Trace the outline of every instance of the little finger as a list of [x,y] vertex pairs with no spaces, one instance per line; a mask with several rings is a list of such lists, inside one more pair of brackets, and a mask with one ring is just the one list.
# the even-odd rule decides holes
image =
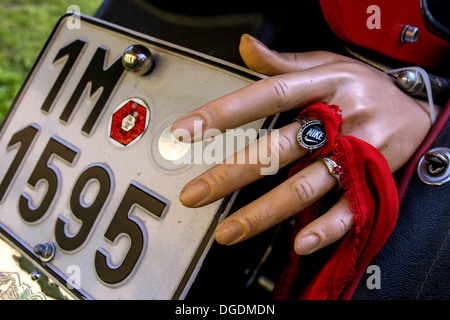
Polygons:
[[354,214],[350,209],[348,200],[343,195],[338,202],[329,210],[324,214],[313,221],[303,228],[296,236],[294,244],[294,249],[298,255],[306,255],[314,252],[335,242],[341,238],[350,230],[353,225]]

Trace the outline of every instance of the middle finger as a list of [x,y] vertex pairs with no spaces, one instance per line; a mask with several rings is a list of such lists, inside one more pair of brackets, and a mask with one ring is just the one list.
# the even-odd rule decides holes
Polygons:
[[[202,206],[217,200],[235,191],[267,174],[272,174],[281,168],[305,155],[307,151],[298,145],[296,138],[297,133],[300,128],[300,124],[296,121],[260,138],[221,163],[208,170],[187,184],[183,189],[180,195],[180,200],[185,206],[192,207],[197,207]],[[250,157],[254,155],[257,157],[256,161],[251,162]],[[245,163],[239,162],[244,159]]]

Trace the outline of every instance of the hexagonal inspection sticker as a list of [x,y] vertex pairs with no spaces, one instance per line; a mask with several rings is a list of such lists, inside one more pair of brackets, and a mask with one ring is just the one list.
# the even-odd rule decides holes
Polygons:
[[112,143],[117,146],[124,147],[132,145],[140,139],[145,131],[149,122],[150,115],[148,108],[143,100],[137,98],[133,98],[124,101],[116,108],[112,115],[108,128],[109,136]]

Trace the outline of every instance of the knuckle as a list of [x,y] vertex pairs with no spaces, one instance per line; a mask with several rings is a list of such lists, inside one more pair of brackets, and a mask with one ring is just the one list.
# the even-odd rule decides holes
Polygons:
[[347,224],[344,220],[345,219],[340,218],[339,221],[339,232],[340,230],[339,234],[342,234],[346,233],[349,228],[349,226]]
[[250,217],[246,217],[242,219],[246,228],[247,229],[249,234],[252,234],[252,231],[257,230],[261,224],[262,220],[262,218],[258,215],[254,215]]
[[274,157],[279,158],[280,152],[280,147],[278,141],[275,141],[279,139],[273,139],[272,136],[270,140],[267,144],[267,155],[270,157]]
[[289,88],[285,81],[284,81],[279,77],[274,76],[276,77],[268,78],[267,78],[263,80],[265,85],[269,88],[273,88],[272,89],[275,95],[275,101],[277,109],[283,109],[288,105],[290,101],[289,96]]
[[317,50],[315,51],[314,52],[315,56],[321,60],[326,62],[327,63],[336,63],[344,61],[346,61],[346,59],[345,57],[329,51],[321,50]]
[[[284,134],[281,134],[279,140],[278,147],[280,151],[280,166],[283,166],[291,161],[292,156],[294,147],[296,147],[295,142],[296,141],[292,141],[290,137]],[[299,148],[294,148],[297,149]]]
[[291,189],[295,197],[300,203],[304,205],[308,205],[314,202],[315,200],[315,196],[314,198],[315,193],[313,188],[311,184],[307,181],[306,177],[302,176],[294,180],[291,184]]
[[211,173],[211,180],[212,178],[215,182],[215,184],[220,185],[228,182],[230,178],[230,170],[229,172],[230,167],[226,165],[220,165],[216,167],[216,170],[212,170]]
[[362,72],[367,70],[367,68],[363,65],[359,63],[356,63],[352,61],[339,61],[332,64],[333,65],[335,69],[339,70],[344,73],[348,73],[349,75]]
[[360,83],[362,78],[366,78],[369,77],[373,79],[375,77],[379,77],[386,78],[386,75],[384,73],[380,72],[372,67],[362,63],[358,61],[341,61],[329,65],[341,76],[338,78],[354,83]]
[[282,153],[289,153],[292,148],[292,144],[293,146],[291,139],[286,135],[281,133],[278,145],[281,152]]
[[246,232],[250,237],[266,229],[272,225],[271,221],[274,219],[274,215],[272,210],[271,210],[270,206],[263,206],[265,207],[260,207],[257,211],[249,212],[241,217],[240,220]]
[[221,166],[220,168],[215,168],[214,170],[210,170],[204,173],[202,180],[204,180],[210,187],[212,192],[216,190],[217,190],[228,181],[229,175],[228,170],[227,170]]

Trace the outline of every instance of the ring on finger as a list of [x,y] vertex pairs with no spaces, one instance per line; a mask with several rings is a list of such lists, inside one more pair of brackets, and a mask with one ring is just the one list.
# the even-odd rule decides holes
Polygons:
[[341,180],[342,170],[341,166],[337,164],[334,160],[327,158],[317,158],[314,160],[322,161],[320,162],[324,163],[328,170],[331,176],[332,176],[337,180],[338,184],[338,186],[336,190],[339,190],[341,186]]
[[303,148],[311,151],[319,148],[325,144],[327,140],[327,137],[324,126],[323,121],[319,120],[310,120],[304,117],[298,117],[293,120],[299,122],[301,126],[297,134],[297,141],[299,145]]

